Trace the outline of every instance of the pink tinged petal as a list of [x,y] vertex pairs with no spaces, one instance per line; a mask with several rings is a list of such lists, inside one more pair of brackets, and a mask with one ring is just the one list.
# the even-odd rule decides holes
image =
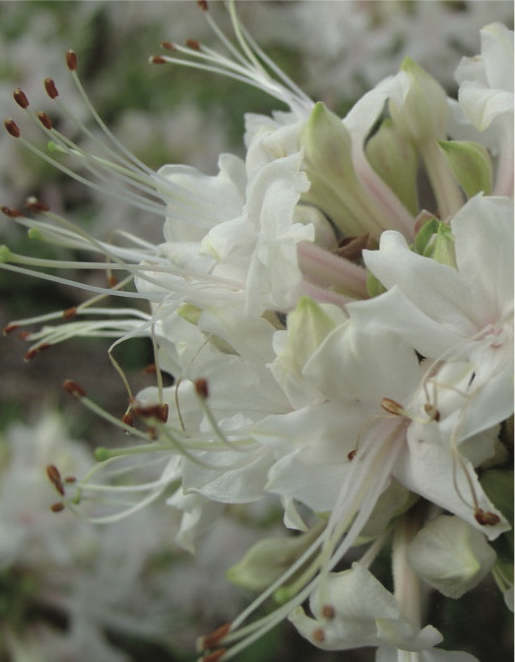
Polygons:
[[410,240],[414,234],[414,218],[389,187],[375,171],[367,160],[364,149],[365,142],[374,124],[382,112],[386,101],[394,98],[400,107],[409,88],[409,80],[407,75],[401,71],[396,76],[387,78],[366,94],[358,101],[343,120],[344,124],[352,137],[352,146],[353,160],[356,174],[364,189],[384,215],[384,229],[396,229]]
[[384,232],[381,238],[379,251],[363,251],[365,264],[387,289],[397,285],[404,295],[431,319],[438,322],[453,332],[469,337],[477,332],[473,301],[469,287],[456,270],[449,266],[411,252],[403,236],[394,232]]
[[485,197],[480,195],[471,199],[454,218],[451,224],[455,240],[455,250],[458,269],[460,275],[471,291],[471,307],[478,319],[480,326],[497,323],[513,311],[513,281],[512,277],[514,265],[513,254],[514,231],[513,226],[513,201],[503,197]]
[[297,247],[300,268],[303,273],[312,283],[321,287],[329,287],[339,289],[361,298],[368,298],[366,283],[367,278],[366,269],[346,259],[329,252],[310,242],[300,242]]

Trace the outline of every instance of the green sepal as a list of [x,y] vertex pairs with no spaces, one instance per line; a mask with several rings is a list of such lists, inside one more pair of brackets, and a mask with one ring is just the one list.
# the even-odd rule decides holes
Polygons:
[[493,547],[498,555],[500,562],[504,564],[513,564],[514,550],[514,534],[513,530],[514,520],[514,471],[511,469],[499,469],[489,469],[483,472],[480,478],[480,482],[481,486],[488,497],[502,513],[512,526],[511,530],[504,533],[495,540],[490,543]]
[[492,163],[488,152],[480,145],[476,143],[467,141],[439,141],[439,144],[456,179],[468,198],[482,192],[486,195],[490,195],[492,188]]
[[367,158],[374,170],[390,188],[412,214],[416,215],[418,209],[417,178],[417,166],[418,156],[413,143],[405,138],[398,130],[391,119],[386,119],[382,123],[378,131],[368,140],[365,150]]
[[367,280],[366,285],[367,291],[370,297],[374,297],[384,293],[386,289],[380,281],[370,272],[367,275]]
[[415,252],[426,257],[433,259],[439,263],[448,265],[456,268],[455,245],[454,239],[451,228],[449,226],[435,218],[431,218],[423,224],[416,237],[413,245]]

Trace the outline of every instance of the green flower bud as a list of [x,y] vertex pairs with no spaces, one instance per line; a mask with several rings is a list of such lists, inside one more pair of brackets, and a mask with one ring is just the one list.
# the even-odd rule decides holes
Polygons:
[[439,141],[439,144],[443,151],[454,175],[468,198],[472,197],[481,191],[486,195],[490,195],[492,187],[492,165],[490,157],[487,151],[480,145],[476,143],[464,141]]

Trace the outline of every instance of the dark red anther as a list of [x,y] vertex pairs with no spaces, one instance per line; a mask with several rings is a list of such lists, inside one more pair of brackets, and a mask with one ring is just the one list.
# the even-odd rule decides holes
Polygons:
[[157,404],[144,407],[135,406],[133,409],[134,413],[142,418],[152,418],[157,420],[163,423],[167,423],[169,411],[169,406],[166,404]]
[[41,201],[35,197],[31,195],[26,201],[26,207],[31,211],[39,213],[46,212],[50,211],[50,207],[46,205]]
[[199,646],[201,650],[209,650],[215,648],[230,630],[231,624],[229,621],[212,632],[200,638],[199,642]]
[[168,41],[165,41],[161,42],[161,47],[166,50],[172,51],[176,51],[176,47],[175,46],[172,42]]
[[59,93],[55,84],[54,80],[50,78],[45,78],[44,81],[44,87],[47,94],[51,99],[54,99],[59,96]]
[[24,358],[25,361],[27,362],[31,360],[36,356],[38,352],[38,348],[34,348],[25,353]]
[[131,427],[135,427],[134,417],[132,413],[133,412],[127,412],[122,418],[122,422],[126,425],[130,426]]
[[355,449],[351,451],[347,454],[347,457],[350,462],[351,461],[353,460],[357,452],[357,450]]
[[61,496],[65,495],[64,487],[63,487],[60,473],[58,469],[53,465],[47,465],[46,470],[47,475],[50,480],[54,486]]
[[200,51],[201,47],[200,43],[196,40],[189,37],[186,41],[186,46],[191,49],[193,50]]
[[7,335],[11,333],[19,328],[19,325],[15,324],[8,324],[5,328],[4,326],[3,333],[5,335]]
[[26,109],[29,105],[29,102],[25,94],[20,88],[16,88],[13,93],[13,97],[15,101],[22,109]]
[[207,11],[208,9],[208,4],[207,0],[197,0],[197,3],[201,10],[203,11]]
[[46,129],[50,130],[53,128],[51,120],[49,116],[46,112],[42,111],[38,111],[37,116],[41,123]]
[[119,281],[118,280],[114,275],[110,274],[108,277],[108,283],[109,287],[113,287],[117,286]]
[[151,57],[151,63],[156,64],[164,64],[166,63],[166,59],[163,57],[159,55],[156,55]]
[[157,372],[157,367],[155,363],[152,363],[143,368],[143,373],[151,375],[152,374],[156,374]]
[[63,309],[62,315],[63,319],[67,320],[71,319],[75,317],[77,313],[77,307],[73,306],[64,310]]
[[12,136],[16,138],[20,137],[21,133],[19,128],[15,121],[11,118],[7,118],[4,122],[4,125],[8,133]]
[[195,380],[194,385],[197,393],[201,398],[206,399],[209,397],[209,392],[208,381],[204,378],[199,378]]
[[68,50],[66,53],[65,57],[66,63],[67,68],[71,71],[76,71],[78,64],[76,52],[72,50]]
[[57,513],[63,511],[65,508],[64,504],[60,502],[56,502],[50,506],[50,510],[55,513]]
[[87,395],[86,391],[76,382],[72,380],[65,380],[63,384],[63,388],[71,395],[75,397],[86,397]]
[[15,218],[22,217],[25,215],[19,210],[14,208],[10,208],[6,206],[2,206],[1,209],[2,213],[11,218]]
[[496,514],[491,512],[486,512],[478,507],[474,514],[476,521],[481,525],[489,525],[493,526],[497,524],[501,521],[500,517]]
[[67,483],[75,483],[77,480],[78,479],[74,476],[69,475],[64,478],[64,482]]

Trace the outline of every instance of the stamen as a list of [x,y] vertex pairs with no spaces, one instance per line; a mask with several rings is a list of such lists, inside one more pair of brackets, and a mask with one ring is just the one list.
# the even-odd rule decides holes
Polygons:
[[189,37],[186,41],[186,46],[191,49],[197,51],[202,51],[200,43],[196,40]]
[[208,4],[207,0],[197,0],[197,3],[201,10],[204,11],[208,11]]
[[42,111],[38,111],[37,116],[41,123],[47,130],[51,130],[53,127],[51,120],[49,116],[46,112]]
[[56,502],[50,506],[50,510],[55,513],[57,513],[62,511],[65,509],[65,505],[61,502]]
[[494,526],[498,524],[501,520],[499,516],[494,513],[482,510],[481,508],[477,508],[474,514],[475,519],[480,525],[487,526],[487,525]]
[[16,138],[19,138],[21,134],[20,130],[15,121],[11,118],[7,118],[4,122],[4,125],[8,133],[12,136]]
[[46,470],[47,476],[61,496],[65,496],[65,491],[62,482],[60,473],[58,469],[53,465],[47,465]]
[[26,109],[29,105],[29,102],[25,94],[20,88],[16,88],[14,92],[13,91],[13,96],[15,101],[22,109]]
[[66,64],[69,70],[73,72],[76,71],[78,64],[77,56],[75,52],[72,50],[68,50],[66,53],[65,60],[66,58]]
[[389,398],[384,397],[381,402],[381,407],[386,411],[396,416],[406,415],[405,409],[401,405],[395,401]]
[[[167,60],[163,56],[157,55],[153,55],[155,56],[151,56],[150,61],[151,64],[166,64]],[[175,49],[176,48],[172,49],[175,50]]]
[[87,396],[86,392],[76,381],[70,380],[64,380],[63,387],[68,393],[74,397],[82,398]]
[[[168,41],[165,41],[161,42],[161,47],[166,50],[172,51],[176,51],[176,47],[175,46],[172,42]],[[166,62],[166,60],[163,61]]]
[[201,651],[205,650],[209,650],[217,647],[220,642],[225,636],[229,631],[231,627],[231,623],[229,622],[218,628],[212,632],[200,638],[197,643],[197,649]]
[[207,380],[203,378],[200,378],[195,380],[194,384],[196,392],[202,399],[206,400],[209,396],[209,389]]
[[165,404],[150,405],[152,406],[143,407],[137,406],[133,407],[134,413],[138,416],[145,419],[149,418],[158,420],[162,423],[166,423],[168,419],[169,410],[169,406]]
[[44,83],[44,87],[47,94],[51,99],[54,99],[58,97],[59,93],[55,84],[54,80],[50,78],[45,78]]
[[11,218],[19,218],[24,216],[23,212],[19,210],[14,208],[10,208],[6,206],[2,206],[1,211],[7,216]]

